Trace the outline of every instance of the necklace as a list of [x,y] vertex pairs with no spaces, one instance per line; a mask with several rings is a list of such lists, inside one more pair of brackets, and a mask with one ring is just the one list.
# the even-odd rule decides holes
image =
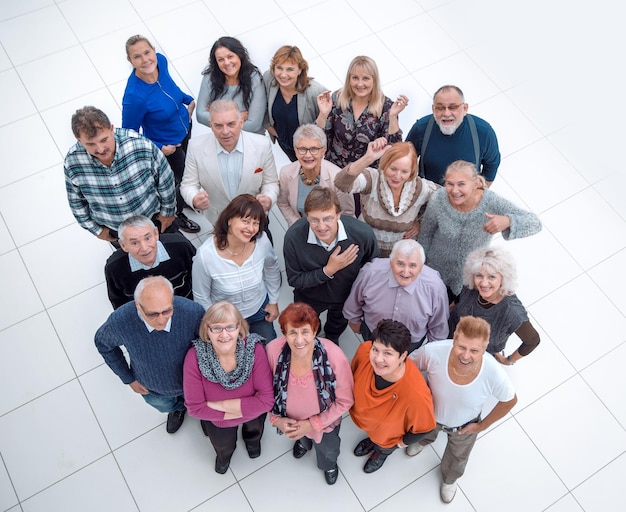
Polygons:
[[235,256],[241,255],[245,250],[247,246],[247,243],[244,243],[242,250],[236,253],[232,251],[227,247],[225,247],[225,249],[230,255]]
[[454,374],[459,377],[466,377],[470,375],[476,371],[476,368],[475,368],[464,374],[458,372],[455,367],[453,363],[449,364],[452,368]]
[[318,185],[320,181],[320,176],[318,173],[314,179],[311,179],[307,178],[302,168],[300,168],[300,172],[299,173],[302,181],[305,185],[310,186]]
[[478,303],[482,306],[492,305],[494,304],[487,300],[482,298],[482,296],[478,295]]

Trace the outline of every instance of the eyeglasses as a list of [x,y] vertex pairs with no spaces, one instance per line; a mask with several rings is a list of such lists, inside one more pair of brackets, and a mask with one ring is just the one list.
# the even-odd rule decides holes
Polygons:
[[303,156],[308,152],[313,156],[317,155],[322,148],[320,147],[309,147],[311,148],[303,147],[297,147],[296,150],[299,155]]
[[139,304],[144,314],[147,318],[152,320],[162,316],[166,317],[172,315],[174,307],[172,306],[160,312],[147,312],[144,307],[140,304]]
[[452,111],[450,112],[455,112],[459,110],[459,109],[463,107],[464,103],[462,104],[454,104],[448,105],[436,104],[434,107],[435,111],[440,112],[444,112],[447,110],[445,109]]
[[336,215],[332,216],[329,216],[321,218],[322,219],[311,217],[307,217],[307,219],[310,225],[315,226],[316,226],[323,223],[323,224],[328,225],[336,221],[337,217]]
[[211,333],[218,334],[224,331],[229,332],[233,332],[238,329],[239,325],[237,324],[230,324],[225,326],[213,325],[209,325],[208,328]]

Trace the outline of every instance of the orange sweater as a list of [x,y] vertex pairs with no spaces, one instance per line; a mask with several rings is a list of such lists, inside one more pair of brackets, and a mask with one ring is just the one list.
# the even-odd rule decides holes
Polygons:
[[350,410],[351,418],[358,427],[365,431],[374,443],[384,448],[390,448],[399,443],[407,432],[418,433],[427,432],[436,427],[431,393],[421,373],[414,364],[406,364],[406,370],[402,378],[385,389],[381,390],[376,389],[374,372],[369,359],[369,353],[372,343],[368,341],[360,345],[351,363],[354,379],[354,404]]

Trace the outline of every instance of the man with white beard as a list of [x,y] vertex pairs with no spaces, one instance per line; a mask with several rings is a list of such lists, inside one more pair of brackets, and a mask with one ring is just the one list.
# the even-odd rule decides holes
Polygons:
[[444,85],[437,90],[433,97],[432,114],[417,120],[408,134],[406,140],[412,142],[419,156],[419,175],[438,184],[443,184],[443,178],[448,165],[457,160],[464,160],[474,163],[478,171],[485,179],[489,187],[494,180],[501,160],[495,131],[487,122],[476,116],[467,114],[468,107],[461,89],[454,85]]

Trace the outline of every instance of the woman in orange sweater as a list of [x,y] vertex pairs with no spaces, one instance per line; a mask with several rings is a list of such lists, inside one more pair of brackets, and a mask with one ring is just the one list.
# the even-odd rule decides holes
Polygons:
[[365,342],[359,346],[351,364],[354,377],[354,405],[350,410],[350,414],[355,424],[367,433],[368,437],[359,442],[354,451],[355,456],[370,455],[363,469],[365,473],[371,473],[380,469],[388,456],[398,447],[403,448],[416,442],[436,426],[431,393],[421,373],[412,365],[405,364],[411,340],[410,331],[400,322],[386,319],[380,321],[372,335],[372,341]]

